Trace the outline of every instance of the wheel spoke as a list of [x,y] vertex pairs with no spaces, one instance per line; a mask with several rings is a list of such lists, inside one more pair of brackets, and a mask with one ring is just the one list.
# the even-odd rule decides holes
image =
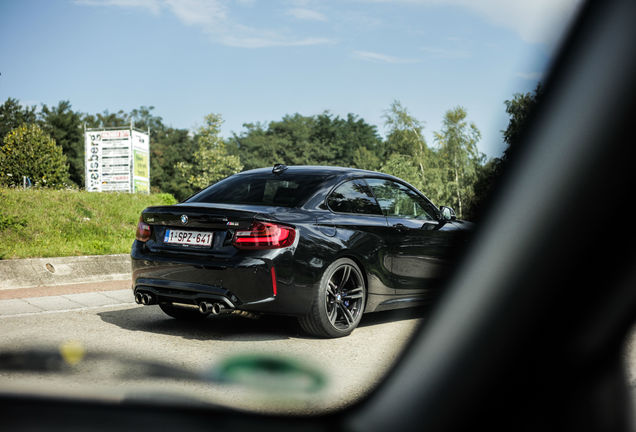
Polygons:
[[329,321],[333,324],[335,324],[337,316],[337,305],[333,303],[331,311],[328,311],[328,317]]
[[346,294],[341,297],[344,299],[348,299],[350,300],[355,299],[359,299],[363,297],[363,289],[361,288],[357,288],[347,292]]
[[364,281],[360,272],[356,266],[349,263],[341,263],[331,275],[326,285],[324,293],[324,300],[325,304],[324,315],[335,329],[342,331],[347,331],[355,327],[363,309],[365,294]]
[[348,264],[343,267],[343,275],[340,283],[338,287],[338,290],[342,290],[345,285],[348,281],[350,277],[351,273],[351,268]]
[[337,287],[336,286],[331,279],[328,283],[327,287],[327,291],[328,295],[335,298],[335,291]]
[[344,317],[347,322],[347,326],[351,326],[353,324],[354,320],[354,319],[351,313],[347,308],[347,307],[342,304],[338,304],[338,306],[342,312],[342,313]]

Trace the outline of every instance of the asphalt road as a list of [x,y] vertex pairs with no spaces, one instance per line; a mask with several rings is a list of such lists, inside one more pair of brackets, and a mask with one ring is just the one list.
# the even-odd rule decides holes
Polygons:
[[[351,336],[334,340],[317,339],[306,336],[299,329],[294,319],[283,317],[263,317],[257,320],[225,315],[198,323],[181,322],[164,315],[157,306],[141,307],[132,303],[132,295],[125,290],[116,290],[31,298],[14,298],[0,301],[0,352],[18,352],[36,348],[46,348],[57,354],[61,347],[73,346],[82,353],[105,353],[112,358],[105,361],[82,361],[66,368],[64,373],[33,373],[0,371],[0,391],[45,392],[67,396],[108,398],[118,400],[133,398],[179,398],[190,401],[202,401],[262,411],[310,413],[339,408],[364,396],[392,366],[414,330],[428,313],[425,309],[386,312],[367,315]],[[326,385],[318,391],[304,391],[297,388],[302,379],[290,380],[289,384],[249,378],[242,384],[191,381],[178,378],[159,378],[146,376],[145,368],[135,366],[149,361],[164,363],[198,375],[213,371],[229,359],[254,354],[293,361],[310,370],[319,370],[325,379]]]
[[[156,306],[144,307],[134,304],[130,290],[120,288],[127,283],[109,283],[96,291],[87,285],[56,288],[56,295],[43,295],[44,290],[0,292],[0,354],[43,348],[56,355],[70,346],[84,354],[82,360],[57,372],[24,372],[6,371],[0,358],[0,392],[43,393],[66,397],[84,397],[113,400],[166,400],[172,403],[211,403],[258,411],[286,413],[318,413],[342,407],[364,397],[390,369],[416,328],[425,321],[429,311],[422,309],[367,314],[350,337],[328,340],[308,337],[300,331],[294,319],[283,317],[263,317],[256,320],[227,315],[197,323],[181,322],[168,317]],[[274,375],[275,381],[261,375],[250,375],[240,383],[219,382],[211,378],[227,360],[242,358],[247,355],[290,360],[310,370],[319,370],[327,383],[319,391],[298,390],[299,379],[285,381]],[[633,331],[625,346],[625,365],[630,387],[636,389],[636,331]],[[164,364],[189,373],[187,377],[167,376],[157,377],[148,362]],[[90,359],[93,354],[103,355],[98,360]]]

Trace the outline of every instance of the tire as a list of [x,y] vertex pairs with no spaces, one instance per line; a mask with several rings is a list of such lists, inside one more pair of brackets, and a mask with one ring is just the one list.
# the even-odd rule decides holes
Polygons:
[[310,311],[307,315],[299,318],[300,327],[306,332],[312,335],[325,338],[335,338],[349,335],[357,326],[361,319],[366,302],[366,291],[365,280],[359,267],[354,261],[348,258],[340,258],[329,265],[322,275],[318,289],[315,294]]
[[164,313],[175,319],[185,321],[201,321],[206,319],[207,315],[202,314],[196,309],[175,306],[171,303],[159,303],[159,306]]

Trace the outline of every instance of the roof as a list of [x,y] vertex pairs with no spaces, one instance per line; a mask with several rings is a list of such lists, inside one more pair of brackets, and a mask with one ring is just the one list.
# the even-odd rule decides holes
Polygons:
[[[367,175],[371,174],[376,175],[388,176],[388,175],[372,171],[355,168],[331,166],[307,165],[293,165],[291,166],[287,166],[285,173],[290,174],[309,174],[330,175],[353,174],[363,174]],[[245,171],[239,174],[246,174],[271,173],[274,167],[268,167],[266,168],[261,168]]]

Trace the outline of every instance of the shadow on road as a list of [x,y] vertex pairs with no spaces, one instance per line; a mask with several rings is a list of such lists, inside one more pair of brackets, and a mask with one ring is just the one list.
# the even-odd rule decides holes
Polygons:
[[415,319],[421,319],[425,321],[431,313],[431,306],[420,306],[412,308],[402,309],[387,311],[371,313],[364,315],[358,327],[364,327],[378,325],[390,322]]
[[[205,320],[192,322],[177,320],[167,316],[157,307],[136,307],[128,309],[101,312],[97,315],[105,322],[130,331],[139,331],[181,337],[194,340],[209,340],[213,339],[229,341],[246,342],[291,339],[289,338],[314,339],[302,331],[294,317],[276,316],[263,316],[257,319],[250,319],[232,315],[224,315],[209,318]],[[406,309],[373,313],[364,315],[359,325],[360,328],[374,326],[396,321],[425,318],[430,311],[426,308],[419,308]]]
[[267,316],[256,319],[249,319],[231,315],[223,315],[193,322],[177,320],[166,315],[157,307],[152,306],[102,312],[97,313],[104,322],[115,325],[125,330],[138,331],[182,337],[186,339],[199,340],[222,340],[243,342],[288,339],[294,337],[303,337],[295,319],[289,317]]

